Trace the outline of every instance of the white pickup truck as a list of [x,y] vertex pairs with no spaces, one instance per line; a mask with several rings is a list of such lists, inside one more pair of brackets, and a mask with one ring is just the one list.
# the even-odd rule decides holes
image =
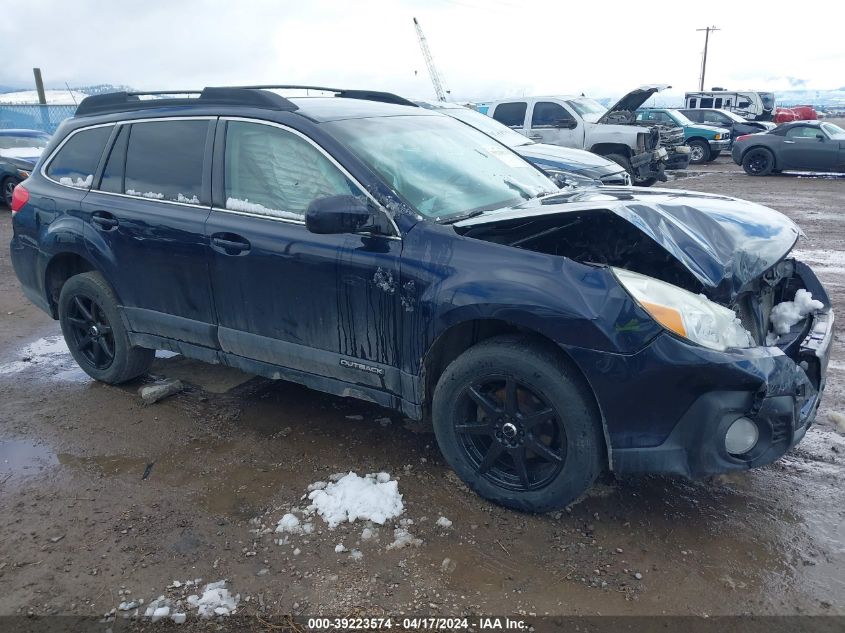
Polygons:
[[[643,86],[627,94],[609,110],[591,98],[571,96],[529,97],[476,104],[477,109],[537,142],[588,150],[614,161],[624,167],[638,186],[649,186],[660,180],[667,180],[663,169],[684,168],[688,165],[688,148],[684,160],[683,151],[661,146],[661,131],[656,127],[646,127],[636,124],[634,112],[654,93],[666,86]],[[668,160],[676,164],[667,164]]]

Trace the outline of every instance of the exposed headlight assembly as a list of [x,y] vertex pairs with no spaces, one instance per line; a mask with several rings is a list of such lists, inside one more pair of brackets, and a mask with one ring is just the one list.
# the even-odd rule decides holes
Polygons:
[[667,329],[691,341],[714,350],[723,351],[729,348],[747,348],[755,345],[754,341],[732,310],[717,304],[704,297],[657,279],[623,269],[613,268],[615,276],[632,297],[660,324]]

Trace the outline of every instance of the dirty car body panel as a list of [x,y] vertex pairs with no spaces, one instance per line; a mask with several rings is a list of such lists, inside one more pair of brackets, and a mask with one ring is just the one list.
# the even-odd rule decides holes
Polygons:
[[[226,364],[269,377],[292,380],[329,393],[366,399],[419,418],[428,414],[435,375],[451,360],[450,348],[462,350],[494,333],[527,333],[564,355],[586,382],[600,411],[609,468],[621,472],[670,472],[693,476],[747,468],[772,461],[798,442],[815,415],[824,383],[834,320],[829,299],[809,267],[787,258],[801,231],[786,218],[770,209],[721,196],[619,187],[558,192],[541,190],[552,182],[506,147],[486,138],[484,150],[542,185],[531,192],[525,183],[507,182],[515,200],[499,206],[438,215],[428,193],[408,184],[410,177],[434,178],[440,188],[464,195],[470,186],[438,174],[445,157],[383,154],[387,167],[364,151],[362,135],[372,146],[410,129],[430,139],[441,134],[470,134],[461,123],[423,109],[357,99],[295,99],[296,111],[228,106],[180,105],[160,108],[166,118],[211,117],[203,151],[202,184],[192,202],[176,203],[103,191],[108,158],[121,137],[116,129],[98,152],[89,183],[73,187],[50,177],[50,161],[69,134],[99,126],[130,125],[153,117],[149,110],[75,117],[64,123],[25,186],[30,199],[15,213],[11,260],[26,295],[56,318],[60,264],[100,272],[116,292],[132,343],[142,347],[168,349],[209,362]],[[288,215],[269,216],[254,205],[233,207],[220,183],[229,178],[227,133],[234,121],[273,126],[304,143],[360,190],[381,226],[326,235],[311,232],[302,220]],[[626,290],[613,269],[625,269],[657,278],[733,309],[756,339],[753,347],[715,351],[667,330]],[[790,300],[800,287],[809,290],[825,307],[803,319],[773,347],[764,343],[772,300]],[[188,296],[152,303],[136,290],[149,277],[174,280],[189,256],[194,286]],[[724,452],[725,427],[742,415],[760,427],[761,453],[738,458]],[[113,263],[132,247],[114,238],[124,227],[132,230],[138,264],[127,271]],[[144,204],[159,212],[124,220],[120,205]],[[158,213],[194,219],[189,230]],[[427,172],[390,171],[405,160]],[[102,210],[111,213],[118,224],[104,221]],[[143,265],[150,253],[156,267]]]

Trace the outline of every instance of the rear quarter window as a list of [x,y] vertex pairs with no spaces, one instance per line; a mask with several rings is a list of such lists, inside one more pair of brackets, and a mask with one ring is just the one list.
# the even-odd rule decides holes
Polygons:
[[106,144],[111,134],[113,125],[81,130],[70,136],[50,162],[46,170],[46,175],[53,180],[65,185],[84,188],[90,188],[98,164]]
[[494,119],[510,127],[523,127],[524,125],[527,106],[527,102],[511,102],[501,104],[496,107],[493,116]]

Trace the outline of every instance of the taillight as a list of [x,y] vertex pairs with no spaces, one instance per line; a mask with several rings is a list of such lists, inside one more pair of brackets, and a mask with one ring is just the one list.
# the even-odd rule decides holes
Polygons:
[[14,189],[11,204],[11,210],[12,214],[17,213],[29,200],[29,193],[26,188],[24,188],[22,184],[18,184]]
[[746,135],[741,135],[736,138],[736,141],[739,141],[750,138],[753,135],[749,134],[744,134]]

